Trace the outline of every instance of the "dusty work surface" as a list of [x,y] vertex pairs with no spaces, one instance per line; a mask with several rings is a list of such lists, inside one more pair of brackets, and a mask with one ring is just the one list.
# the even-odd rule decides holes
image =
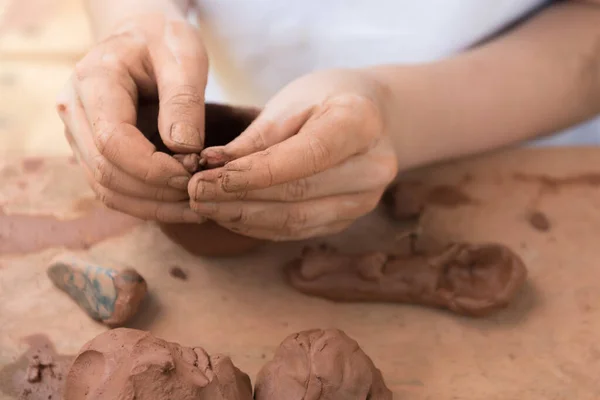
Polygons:
[[[211,352],[225,352],[253,378],[282,339],[289,333],[315,327],[339,327],[355,338],[381,369],[397,399],[488,399],[564,399],[593,400],[600,398],[600,250],[600,150],[514,150],[432,169],[407,178],[447,186],[439,192],[457,191],[471,199],[467,202],[440,201],[424,214],[424,227],[448,239],[504,242],[521,254],[530,271],[529,284],[509,309],[487,320],[471,320],[440,311],[404,305],[336,304],[295,293],[283,282],[279,267],[299,253],[304,243],[270,245],[245,257],[230,259],[197,259],[168,242],[155,226],[102,209],[95,201],[77,166],[66,158],[0,161],[0,367],[10,365],[27,349],[23,338],[35,334],[46,334],[62,354],[76,352],[83,343],[106,329],[92,321],[69,299],[53,287],[45,275],[45,264],[65,245],[102,263],[135,267],[148,281],[152,297],[131,327],[151,330],[157,336],[186,345],[201,345]],[[374,248],[393,248],[395,238],[407,228],[392,222],[380,210],[357,223],[349,233],[327,241],[352,251]],[[548,224],[531,223],[533,212],[545,214]],[[4,381],[0,398],[13,398]],[[174,266],[182,271],[169,273]]]

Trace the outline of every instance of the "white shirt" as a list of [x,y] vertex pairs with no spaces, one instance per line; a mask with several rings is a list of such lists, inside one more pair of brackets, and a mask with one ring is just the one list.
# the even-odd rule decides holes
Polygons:
[[[211,73],[207,90],[207,100],[262,104],[289,82],[314,70],[339,67],[360,67],[388,63],[406,64],[433,61],[461,52],[502,29],[534,12],[549,1],[543,0],[303,0],[197,0],[199,20],[211,52]],[[596,122],[543,142],[546,144],[600,143],[600,123]]]

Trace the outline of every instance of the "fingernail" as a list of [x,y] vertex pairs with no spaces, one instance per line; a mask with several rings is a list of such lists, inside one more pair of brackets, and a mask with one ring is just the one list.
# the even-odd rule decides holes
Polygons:
[[203,215],[210,215],[214,214],[217,210],[217,203],[211,202],[194,202],[192,206],[192,208],[194,212],[199,213]]
[[203,145],[203,139],[199,131],[190,125],[186,123],[179,122],[172,124],[170,132],[170,137],[173,142],[182,145],[193,147],[197,147],[201,148]]
[[175,177],[169,178],[169,179],[167,183],[170,187],[181,190],[186,190],[187,192],[187,188],[190,178],[186,176],[177,176],[179,177]]
[[188,223],[201,223],[206,221],[206,217],[200,215],[192,210],[188,209],[185,209],[183,213],[183,220]]
[[195,192],[194,200],[198,201],[211,200],[216,197],[216,189],[214,184],[210,182],[202,181],[198,181]]
[[243,173],[231,172],[224,175],[223,180],[222,187],[225,192],[233,192],[242,191],[247,189],[249,184]]

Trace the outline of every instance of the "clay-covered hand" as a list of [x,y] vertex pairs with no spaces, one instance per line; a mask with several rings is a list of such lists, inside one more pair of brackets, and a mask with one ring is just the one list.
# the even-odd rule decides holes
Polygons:
[[187,190],[190,175],[182,164],[166,153],[158,151],[141,127],[139,108],[146,103],[159,105],[158,126],[161,140],[174,153],[188,153],[201,151],[204,143],[204,94],[207,78],[208,62],[204,47],[196,29],[183,19],[171,19],[161,14],[145,14],[124,21],[107,37],[94,46],[78,64],[58,100],[57,109],[65,125],[65,133],[76,157],[84,168],[89,182],[98,196],[107,206],[140,218],[172,222],[197,222],[203,219],[189,209]]
[[200,155],[209,167],[217,167],[195,174],[190,182],[189,189],[192,209],[201,215],[214,220],[224,227],[249,236],[274,240],[291,240],[324,235],[341,231],[358,218],[376,207],[385,188],[394,178],[397,172],[397,159],[386,130],[386,116],[382,105],[383,89],[363,70],[332,70],[314,73],[294,81],[269,101],[260,115],[240,136],[225,146],[207,148]]

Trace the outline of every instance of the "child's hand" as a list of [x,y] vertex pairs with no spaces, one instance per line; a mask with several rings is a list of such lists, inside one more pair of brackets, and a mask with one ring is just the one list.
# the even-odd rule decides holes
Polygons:
[[242,135],[226,146],[205,149],[201,155],[209,165],[218,168],[200,172],[193,176],[189,186],[192,209],[200,215],[214,220],[224,227],[249,236],[274,240],[290,240],[335,233],[347,227],[355,220],[375,208],[385,188],[394,178],[397,172],[397,159],[386,131],[386,119],[382,105],[382,88],[364,72],[351,70],[333,70],[312,74],[297,80],[286,87],[269,102],[262,113]]
[[172,222],[198,222],[202,219],[189,209],[186,190],[190,176],[180,163],[165,153],[157,152],[155,147],[136,126],[139,121],[138,106],[146,100],[159,103],[158,126],[162,140],[173,152],[186,152],[201,151],[204,140],[204,96],[208,66],[206,52],[196,30],[184,20],[171,20],[160,14],[147,14],[127,21],[115,30],[113,34],[99,43],[79,62],[59,99],[58,110],[66,128],[65,132],[74,153],[84,168],[90,184],[98,196],[107,206],[140,218]]

